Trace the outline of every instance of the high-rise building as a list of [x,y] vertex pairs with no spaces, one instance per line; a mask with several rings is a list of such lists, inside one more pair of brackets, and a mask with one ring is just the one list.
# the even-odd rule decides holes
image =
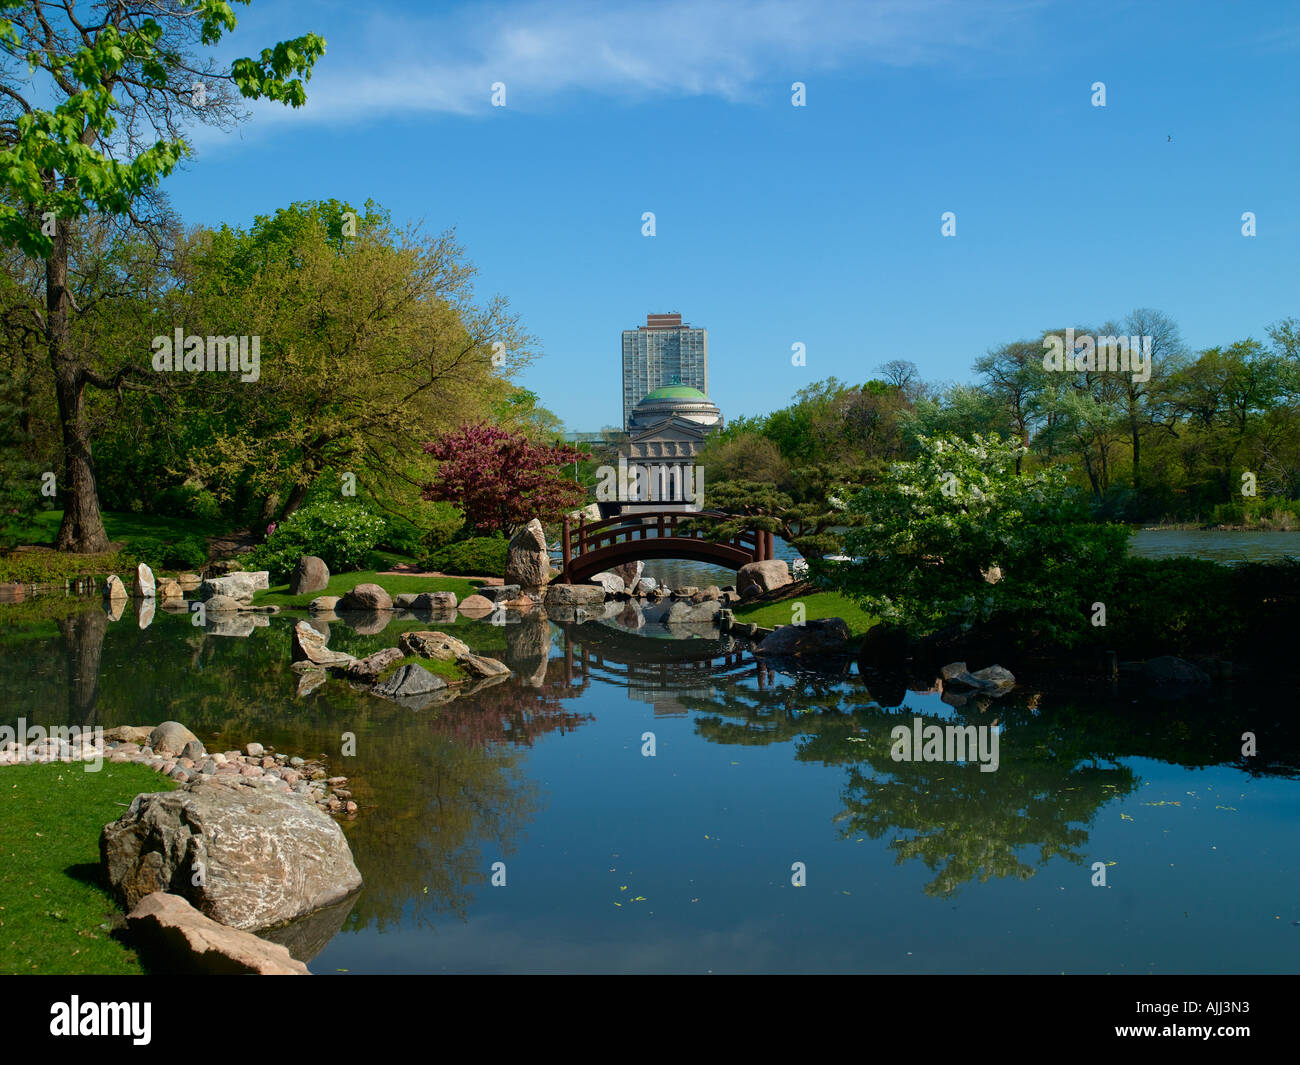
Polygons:
[[649,393],[667,385],[681,385],[696,389],[708,396],[708,361],[707,330],[683,324],[680,313],[648,314],[646,325],[622,332],[623,388],[624,429],[628,427],[635,407]]

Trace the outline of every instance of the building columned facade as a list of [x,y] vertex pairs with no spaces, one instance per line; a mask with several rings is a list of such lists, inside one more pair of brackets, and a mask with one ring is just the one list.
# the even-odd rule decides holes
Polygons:
[[625,429],[629,429],[634,410],[645,397],[656,390],[675,382],[708,395],[708,357],[707,330],[683,324],[680,312],[664,314],[648,314],[646,325],[622,332],[623,400],[623,421]]
[[721,412],[702,390],[683,384],[674,383],[651,391],[635,405],[628,420],[628,440],[620,450],[620,458],[629,471],[637,470],[627,481],[631,484],[635,475],[641,488],[634,498],[621,508],[624,513],[645,509],[699,508],[703,506],[704,474],[694,461],[708,435],[724,425]]

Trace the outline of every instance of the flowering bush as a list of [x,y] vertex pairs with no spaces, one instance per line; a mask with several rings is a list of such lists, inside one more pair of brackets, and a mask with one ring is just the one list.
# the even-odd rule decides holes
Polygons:
[[1122,526],[1087,523],[1085,504],[1066,486],[1065,471],[1057,467],[1018,475],[1015,462],[1026,453],[1016,443],[977,434],[969,441],[956,437],[919,438],[921,453],[915,462],[895,463],[881,483],[862,492],[848,505],[864,522],[843,535],[848,553],[860,557],[852,563],[813,563],[834,585],[860,599],[882,618],[899,621],[915,631],[927,631],[952,622],[973,624],[1000,617],[1027,637],[1074,645],[1089,635],[1091,603],[1107,598],[1125,564],[1129,530]]
[[243,558],[245,569],[267,569],[275,582],[284,581],[290,576],[300,556],[313,555],[321,558],[333,573],[359,569],[385,532],[387,522],[353,500],[320,500],[306,504],[277,525],[266,541]]

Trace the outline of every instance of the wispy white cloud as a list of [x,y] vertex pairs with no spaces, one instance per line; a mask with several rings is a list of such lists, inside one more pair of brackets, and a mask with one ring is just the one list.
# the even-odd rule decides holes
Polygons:
[[428,16],[372,12],[362,32],[345,40],[329,34],[329,48],[309,86],[307,106],[293,113],[279,107],[257,108],[259,122],[304,121],[342,123],[400,114],[441,113],[466,116],[490,114],[491,84],[503,81],[511,109],[542,110],[573,94],[633,99],[657,97],[710,96],[730,101],[748,101],[777,81],[801,80],[854,65],[924,66],[954,61],[975,52],[1011,52],[1024,16],[1042,7],[1038,0],[878,0],[869,4],[823,0],[673,0],[612,5],[558,0],[528,1],[461,8]]

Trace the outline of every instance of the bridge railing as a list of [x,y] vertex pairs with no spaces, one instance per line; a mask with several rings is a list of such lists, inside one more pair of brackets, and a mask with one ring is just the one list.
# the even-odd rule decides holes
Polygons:
[[[584,514],[580,515],[576,523],[568,515],[563,519],[560,562],[563,570],[568,571],[572,562],[591,552],[620,543],[642,540],[675,538],[702,541],[708,539],[702,529],[687,530],[680,527],[685,523],[711,519],[718,522],[734,516],[718,511],[661,511],[627,514],[588,523]],[[749,529],[727,540],[716,541],[750,553],[756,562],[774,557],[774,541],[771,533]]]

